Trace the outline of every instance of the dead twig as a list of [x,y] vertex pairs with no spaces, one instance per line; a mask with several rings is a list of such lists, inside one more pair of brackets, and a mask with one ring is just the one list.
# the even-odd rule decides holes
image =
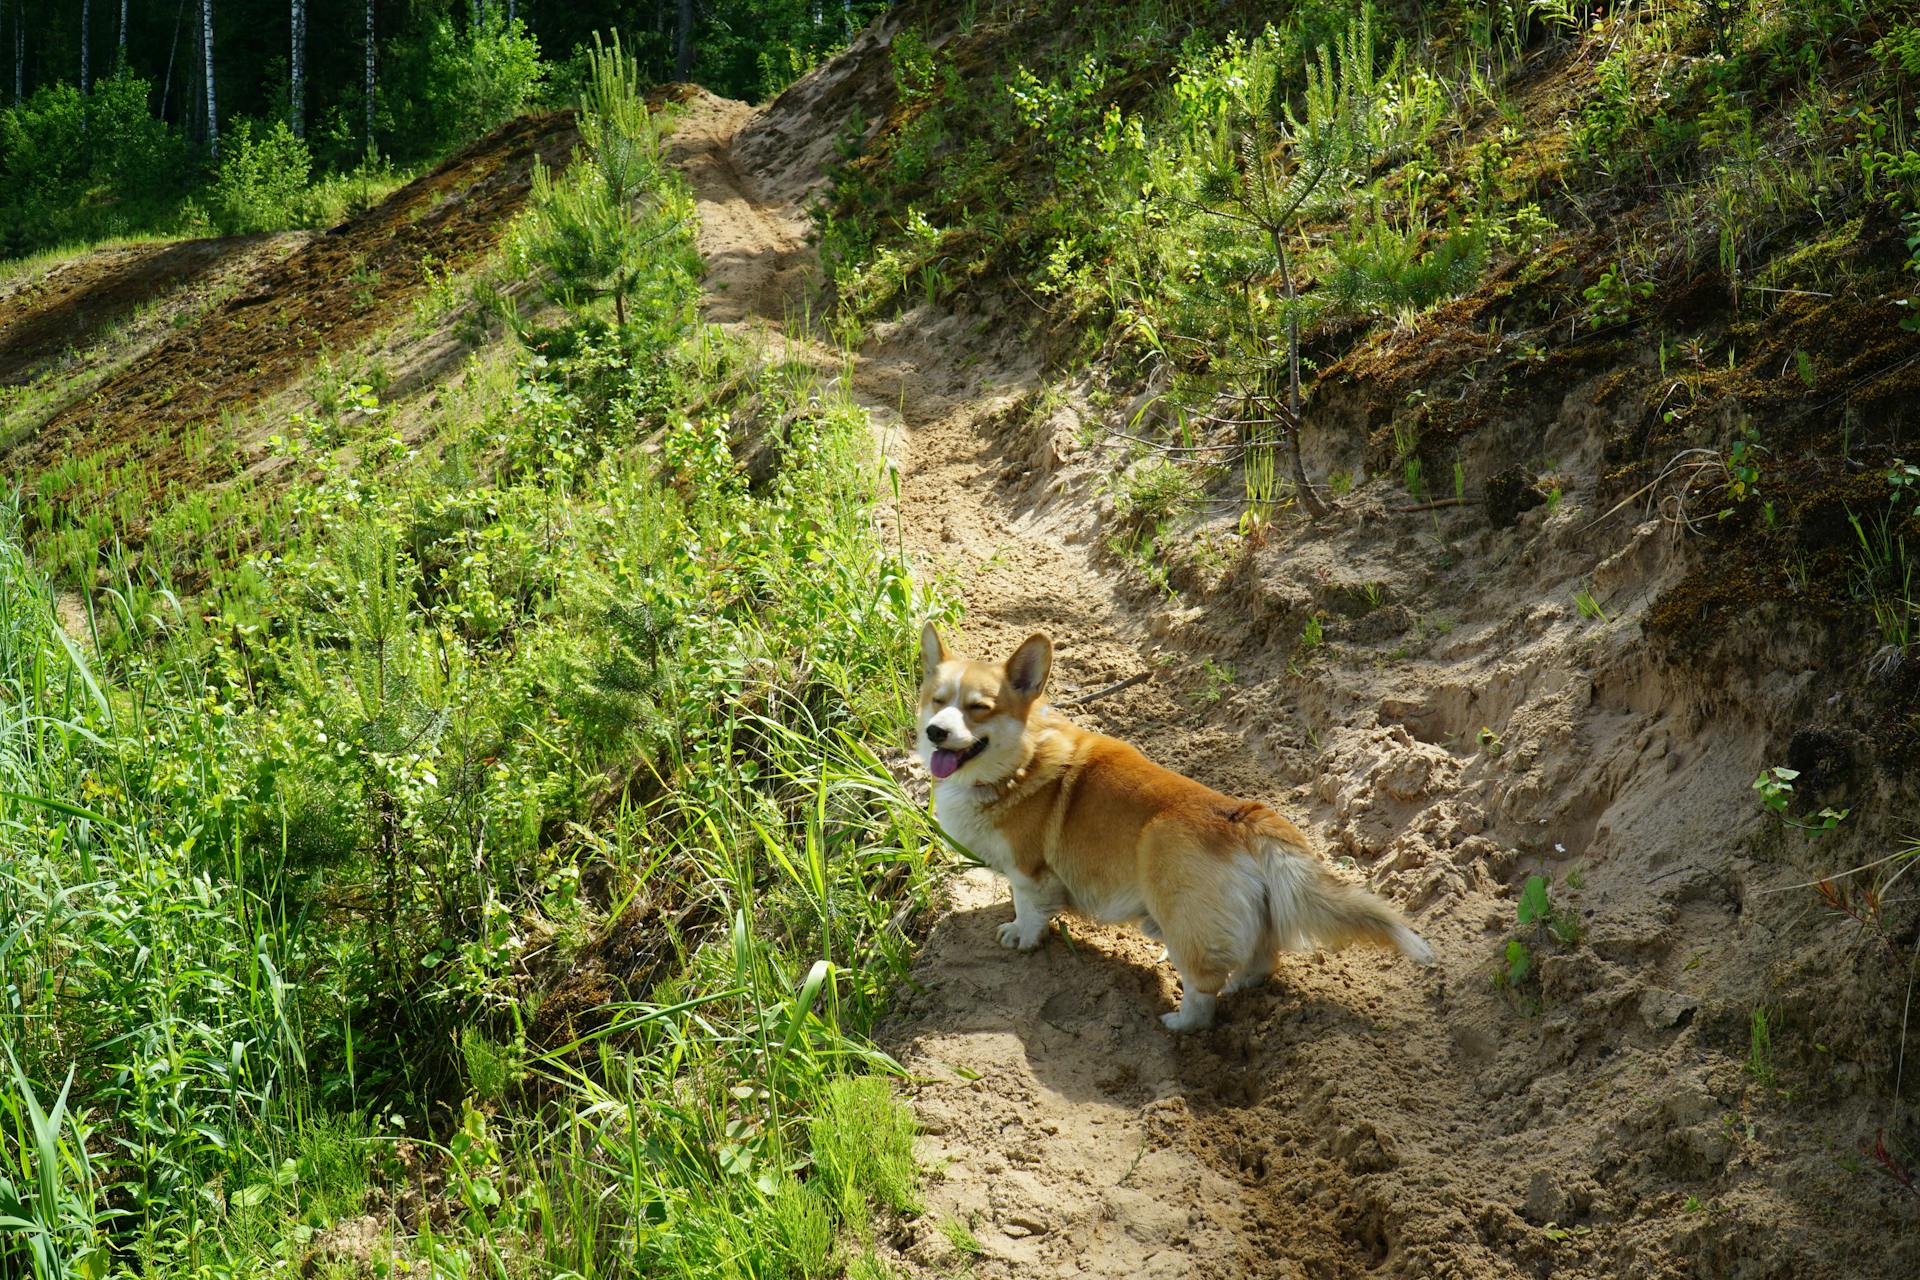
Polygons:
[[1173,445],[1117,429],[1112,429],[1107,433],[1112,437],[1140,444],[1166,455],[1198,455],[1215,453],[1236,452],[1236,457],[1245,452],[1244,447],[1229,443],[1214,445]]
[[1144,671],[1104,687],[1069,700],[1062,704],[1066,706],[1077,706],[1086,704],[1122,691],[1151,679],[1154,674],[1150,671]]
[[1422,512],[1445,508],[1470,505],[1480,499],[1463,496],[1440,499],[1412,505],[1391,508],[1387,509],[1389,513],[1401,514]]
[[[1687,472],[1689,484],[1693,474],[1704,468],[1710,468],[1719,463],[1719,451],[1705,448],[1692,448],[1679,452],[1653,480],[1622,499],[1607,511],[1584,525],[1579,532],[1585,533],[1658,488],[1670,478],[1682,472]],[[1668,516],[1662,508],[1662,517],[1669,522],[1687,525],[1691,530],[1694,526],[1691,518],[1685,515],[1684,503],[1678,503],[1679,516]]]

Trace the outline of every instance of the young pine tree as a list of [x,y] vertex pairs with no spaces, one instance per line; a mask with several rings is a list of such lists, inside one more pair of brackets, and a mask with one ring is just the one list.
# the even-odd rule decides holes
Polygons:
[[680,232],[680,219],[663,206],[660,164],[661,132],[642,97],[637,63],[622,50],[617,35],[609,45],[597,40],[588,57],[588,79],[580,101],[579,122],[582,143],[564,177],[557,178],[542,166],[534,174],[532,214],[523,247],[533,262],[544,270],[547,295],[577,315],[585,315],[598,300],[612,300],[617,327],[627,329],[629,300],[661,241]]
[[[1233,129],[1201,163],[1195,200],[1184,201],[1214,222],[1212,253],[1222,260],[1242,262],[1247,296],[1222,300],[1224,327],[1232,334],[1232,349],[1221,363],[1240,384],[1255,438],[1249,451],[1270,447],[1269,423],[1283,427],[1300,501],[1316,516],[1325,510],[1306,479],[1300,455],[1303,403],[1300,369],[1300,331],[1313,303],[1297,291],[1295,260],[1306,246],[1302,222],[1309,213],[1323,216],[1343,203],[1376,149],[1376,104],[1380,78],[1375,66],[1371,9],[1364,6],[1332,51],[1323,45],[1307,63],[1300,112],[1286,98],[1277,42],[1270,34],[1249,46],[1249,69],[1233,92]],[[1277,340],[1255,295],[1269,280],[1277,284],[1281,296],[1271,310],[1282,323]]]

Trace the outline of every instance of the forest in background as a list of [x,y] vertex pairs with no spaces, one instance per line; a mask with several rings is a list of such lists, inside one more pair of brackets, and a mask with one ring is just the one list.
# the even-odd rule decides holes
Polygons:
[[754,101],[772,95],[846,40],[885,4],[872,0],[825,7],[794,0],[657,0],[652,4],[395,0],[316,6],[305,0],[4,0],[0,5],[0,155],[0,257],[111,237],[251,232],[331,224],[383,195],[409,174],[526,109],[572,102],[592,32],[616,29],[648,80],[696,79],[721,93]]

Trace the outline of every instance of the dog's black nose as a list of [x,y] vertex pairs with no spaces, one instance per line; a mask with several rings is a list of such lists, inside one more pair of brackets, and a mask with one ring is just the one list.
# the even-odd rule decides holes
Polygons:
[[930,724],[926,731],[928,739],[935,744],[943,743],[950,734],[946,727],[936,724]]

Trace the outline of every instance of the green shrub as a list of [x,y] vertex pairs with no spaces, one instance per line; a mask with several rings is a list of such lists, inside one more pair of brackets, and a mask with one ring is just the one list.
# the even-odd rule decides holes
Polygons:
[[168,221],[190,170],[185,142],[148,110],[149,83],[125,71],[95,82],[91,96],[84,97],[69,83],[45,85],[21,103],[0,111],[0,251],[14,255],[80,239],[128,233]]
[[1115,519],[1121,524],[1136,531],[1152,531],[1173,520],[1184,517],[1194,509],[1202,494],[1201,484],[1193,468],[1165,458],[1156,457],[1145,460],[1126,471],[1118,483],[1115,494]]
[[1356,221],[1349,238],[1333,243],[1332,251],[1338,266],[1329,284],[1335,297],[1346,306],[1365,311],[1388,314],[1422,308],[1472,287],[1485,258],[1485,237],[1476,229],[1451,228],[1444,234],[1429,236],[1416,227],[1403,227],[1377,215]]
[[[531,209],[517,247],[524,261],[536,269],[548,298],[566,308],[581,323],[590,323],[600,300],[612,301],[617,335],[651,344],[689,320],[683,308],[698,270],[691,249],[691,204],[665,174],[662,128],[641,97],[638,67],[616,41],[589,54],[589,78],[580,100],[581,145],[565,175],[557,178],[542,165],[535,168]],[[630,301],[633,324],[646,332],[630,331]]]
[[435,21],[420,38],[395,43],[389,51],[379,90],[379,133],[384,151],[407,162],[427,159],[465,144],[535,105],[547,71],[536,39],[518,18],[510,24],[497,14],[459,31],[445,18]]
[[306,190],[312,162],[306,143],[295,137],[284,120],[264,127],[243,119],[229,124],[219,168],[207,198],[216,224],[225,235],[281,230],[300,224],[300,199]]

